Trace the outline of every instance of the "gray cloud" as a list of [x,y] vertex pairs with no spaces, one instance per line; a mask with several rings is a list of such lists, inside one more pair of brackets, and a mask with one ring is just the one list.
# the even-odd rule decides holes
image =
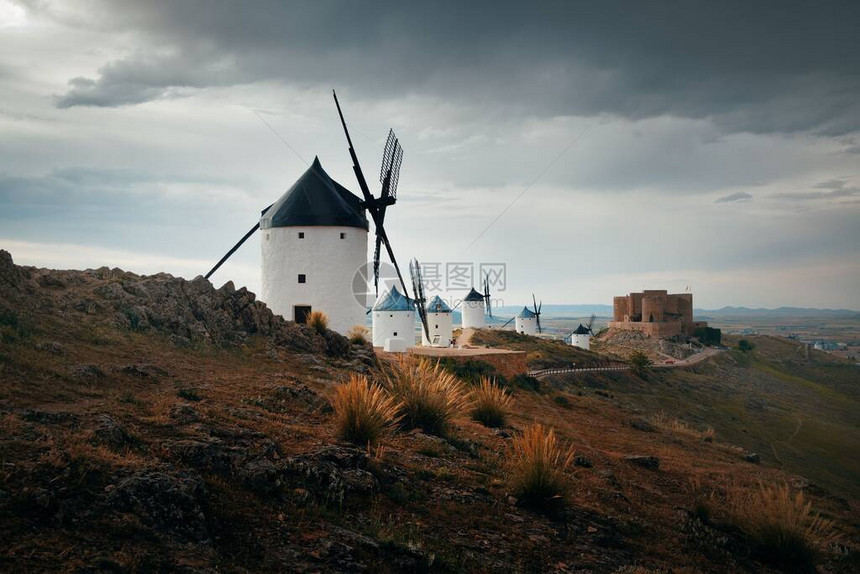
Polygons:
[[[710,119],[727,131],[785,133],[808,130],[827,135],[847,134],[860,128],[860,54],[855,45],[855,24],[860,18],[860,4],[853,2],[814,4],[800,2],[654,3],[494,3],[491,10],[481,3],[415,3],[265,2],[201,2],[110,2],[86,12],[100,14],[93,22],[65,19],[66,24],[128,33],[135,47],[131,55],[105,63],[95,77],[76,77],[56,102],[59,107],[133,105],[208,87],[274,81],[299,86],[346,86],[361,98],[400,98],[416,94],[497,107],[503,115],[583,115],[609,114],[636,119],[666,115]],[[33,13],[60,18],[37,3],[30,7]]]
[[840,199],[842,198],[860,196],[860,188],[843,188],[845,187],[829,191],[787,192],[774,194],[770,197],[781,199],[799,201],[816,200]]
[[722,197],[716,200],[715,203],[735,203],[740,202],[751,201],[753,197],[752,195],[746,192],[738,192]]

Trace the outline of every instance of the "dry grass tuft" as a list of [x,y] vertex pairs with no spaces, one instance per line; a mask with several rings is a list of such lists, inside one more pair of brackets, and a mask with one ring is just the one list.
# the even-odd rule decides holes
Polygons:
[[370,445],[375,443],[393,427],[397,420],[397,407],[395,401],[379,385],[371,384],[365,376],[352,374],[348,382],[337,388],[332,403],[338,435],[345,440],[361,445]]
[[396,399],[403,425],[408,428],[420,428],[425,432],[442,436],[449,432],[453,421],[461,417],[468,408],[468,396],[463,385],[457,377],[446,371],[438,362],[434,363],[424,358],[417,362],[402,359],[391,367],[387,381],[387,388]]
[[362,325],[353,325],[348,332],[347,336],[351,344],[365,344],[368,340],[369,331],[368,328]]
[[568,487],[566,472],[573,462],[574,456],[572,449],[565,449],[558,443],[553,429],[545,429],[541,424],[535,424],[526,428],[522,435],[513,439],[513,452],[511,458],[511,484],[513,493],[525,505],[549,511],[557,510],[564,505]]
[[712,427],[707,427],[704,431],[700,431],[680,420],[669,416],[663,410],[650,418],[651,422],[657,427],[679,434],[707,442],[713,442],[716,434]]
[[322,311],[313,311],[307,316],[306,323],[313,329],[320,334],[324,334],[328,327],[329,322],[327,314]]
[[730,520],[744,533],[763,559],[773,562],[811,570],[825,548],[838,538],[832,522],[813,512],[811,502],[806,500],[802,492],[793,493],[787,485],[760,485],[755,490],[736,488],[728,492],[728,511]]
[[500,427],[506,424],[513,400],[509,393],[504,389],[500,387],[492,380],[486,377],[482,377],[480,385],[473,390],[471,394],[473,403],[471,415],[474,420],[488,427]]

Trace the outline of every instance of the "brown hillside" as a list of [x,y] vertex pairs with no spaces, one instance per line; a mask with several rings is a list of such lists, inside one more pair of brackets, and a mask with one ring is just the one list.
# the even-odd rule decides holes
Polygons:
[[[329,396],[350,373],[363,372],[378,380],[380,368],[370,350],[329,331],[324,336],[274,316],[247,291],[162,275],[143,277],[117,270],[49,271],[14,266],[8,254],[0,254],[0,570],[14,572],[237,571],[648,572],[776,571],[780,567],[758,555],[752,542],[726,517],[725,497],[763,483],[797,483],[795,476],[743,460],[744,452],[701,434],[647,422],[647,415],[597,389],[556,390],[548,383],[538,393],[515,388],[512,425],[496,430],[462,419],[447,439],[418,432],[397,432],[373,449],[356,448],[336,440]],[[550,426],[579,455],[567,478],[571,485],[569,506],[552,516],[522,507],[509,495],[508,474],[512,439],[531,421]],[[834,521],[842,540],[826,545],[820,568],[830,572],[857,571],[856,502],[806,489],[815,508]]]

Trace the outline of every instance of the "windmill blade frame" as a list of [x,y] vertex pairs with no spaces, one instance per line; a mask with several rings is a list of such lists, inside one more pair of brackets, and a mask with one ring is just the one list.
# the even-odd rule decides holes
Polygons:
[[[211,269],[204,277],[207,281],[227,260],[234,253],[260,228],[260,222],[258,221],[256,225],[249,230]],[[262,211],[260,216],[265,215],[274,204],[271,204]]]
[[[394,266],[404,293],[408,293],[408,289],[401,272],[383,224],[385,211],[385,207],[392,204],[396,201],[396,197],[390,195],[390,190],[387,197],[375,198],[370,191],[362,170],[347,127],[344,116],[335,91],[332,91],[333,96],[341,123],[348,143],[349,153],[353,163],[353,169],[364,199],[362,205],[370,214],[373,220],[377,236],[385,246],[389,258]],[[374,260],[374,281],[378,294],[378,259]],[[402,162],[402,150],[399,155]],[[396,169],[399,175],[399,163]],[[392,154],[396,160],[397,154]],[[393,130],[389,135],[393,135]]]
[[493,318],[492,311],[492,302],[489,287],[489,274],[485,274],[484,281],[484,290],[485,310],[491,320]]
[[426,300],[421,273],[420,264],[416,258],[413,258],[409,264],[413,287],[413,292],[418,314],[421,321],[426,340],[430,341],[429,327],[427,319],[426,306]]

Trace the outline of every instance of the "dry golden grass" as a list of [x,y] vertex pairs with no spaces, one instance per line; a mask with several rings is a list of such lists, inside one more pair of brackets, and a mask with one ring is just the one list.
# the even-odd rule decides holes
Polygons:
[[406,428],[420,428],[430,434],[444,435],[449,432],[453,421],[461,417],[468,408],[468,395],[461,381],[455,376],[444,369],[438,362],[434,363],[424,358],[417,362],[404,359],[392,364],[389,370],[386,387],[396,400],[403,424]]
[[539,424],[535,424],[526,428],[521,436],[514,438],[510,460],[510,476],[512,492],[526,505],[548,510],[557,509],[564,505],[568,489],[568,482],[566,474],[574,459],[574,451],[569,448],[565,449],[557,440],[554,431]]
[[385,390],[376,384],[371,384],[365,376],[352,374],[348,382],[337,388],[332,403],[338,436],[359,445],[370,445],[375,443],[390,430],[397,420],[397,406],[393,398],[387,394]]
[[746,489],[735,487],[729,491],[727,509],[729,518],[747,537],[761,557],[773,562],[811,569],[828,545],[836,541],[838,537],[832,522],[813,512],[811,502],[807,500],[802,492],[793,493],[787,485],[770,485],[760,484],[758,488]]
[[355,325],[349,329],[347,336],[350,342],[354,344],[363,344],[368,341],[369,329],[362,325]]
[[314,329],[317,333],[324,334],[328,328],[329,320],[327,314],[322,311],[312,311],[307,317],[306,321],[307,325]]
[[708,442],[713,442],[716,434],[712,427],[707,427],[704,431],[700,431],[680,420],[676,418],[668,416],[665,412],[662,411],[650,417],[651,422],[657,427],[686,436]]
[[480,384],[471,392],[472,404],[471,416],[474,420],[488,427],[500,427],[506,424],[513,400],[509,393],[487,377],[482,377]]

